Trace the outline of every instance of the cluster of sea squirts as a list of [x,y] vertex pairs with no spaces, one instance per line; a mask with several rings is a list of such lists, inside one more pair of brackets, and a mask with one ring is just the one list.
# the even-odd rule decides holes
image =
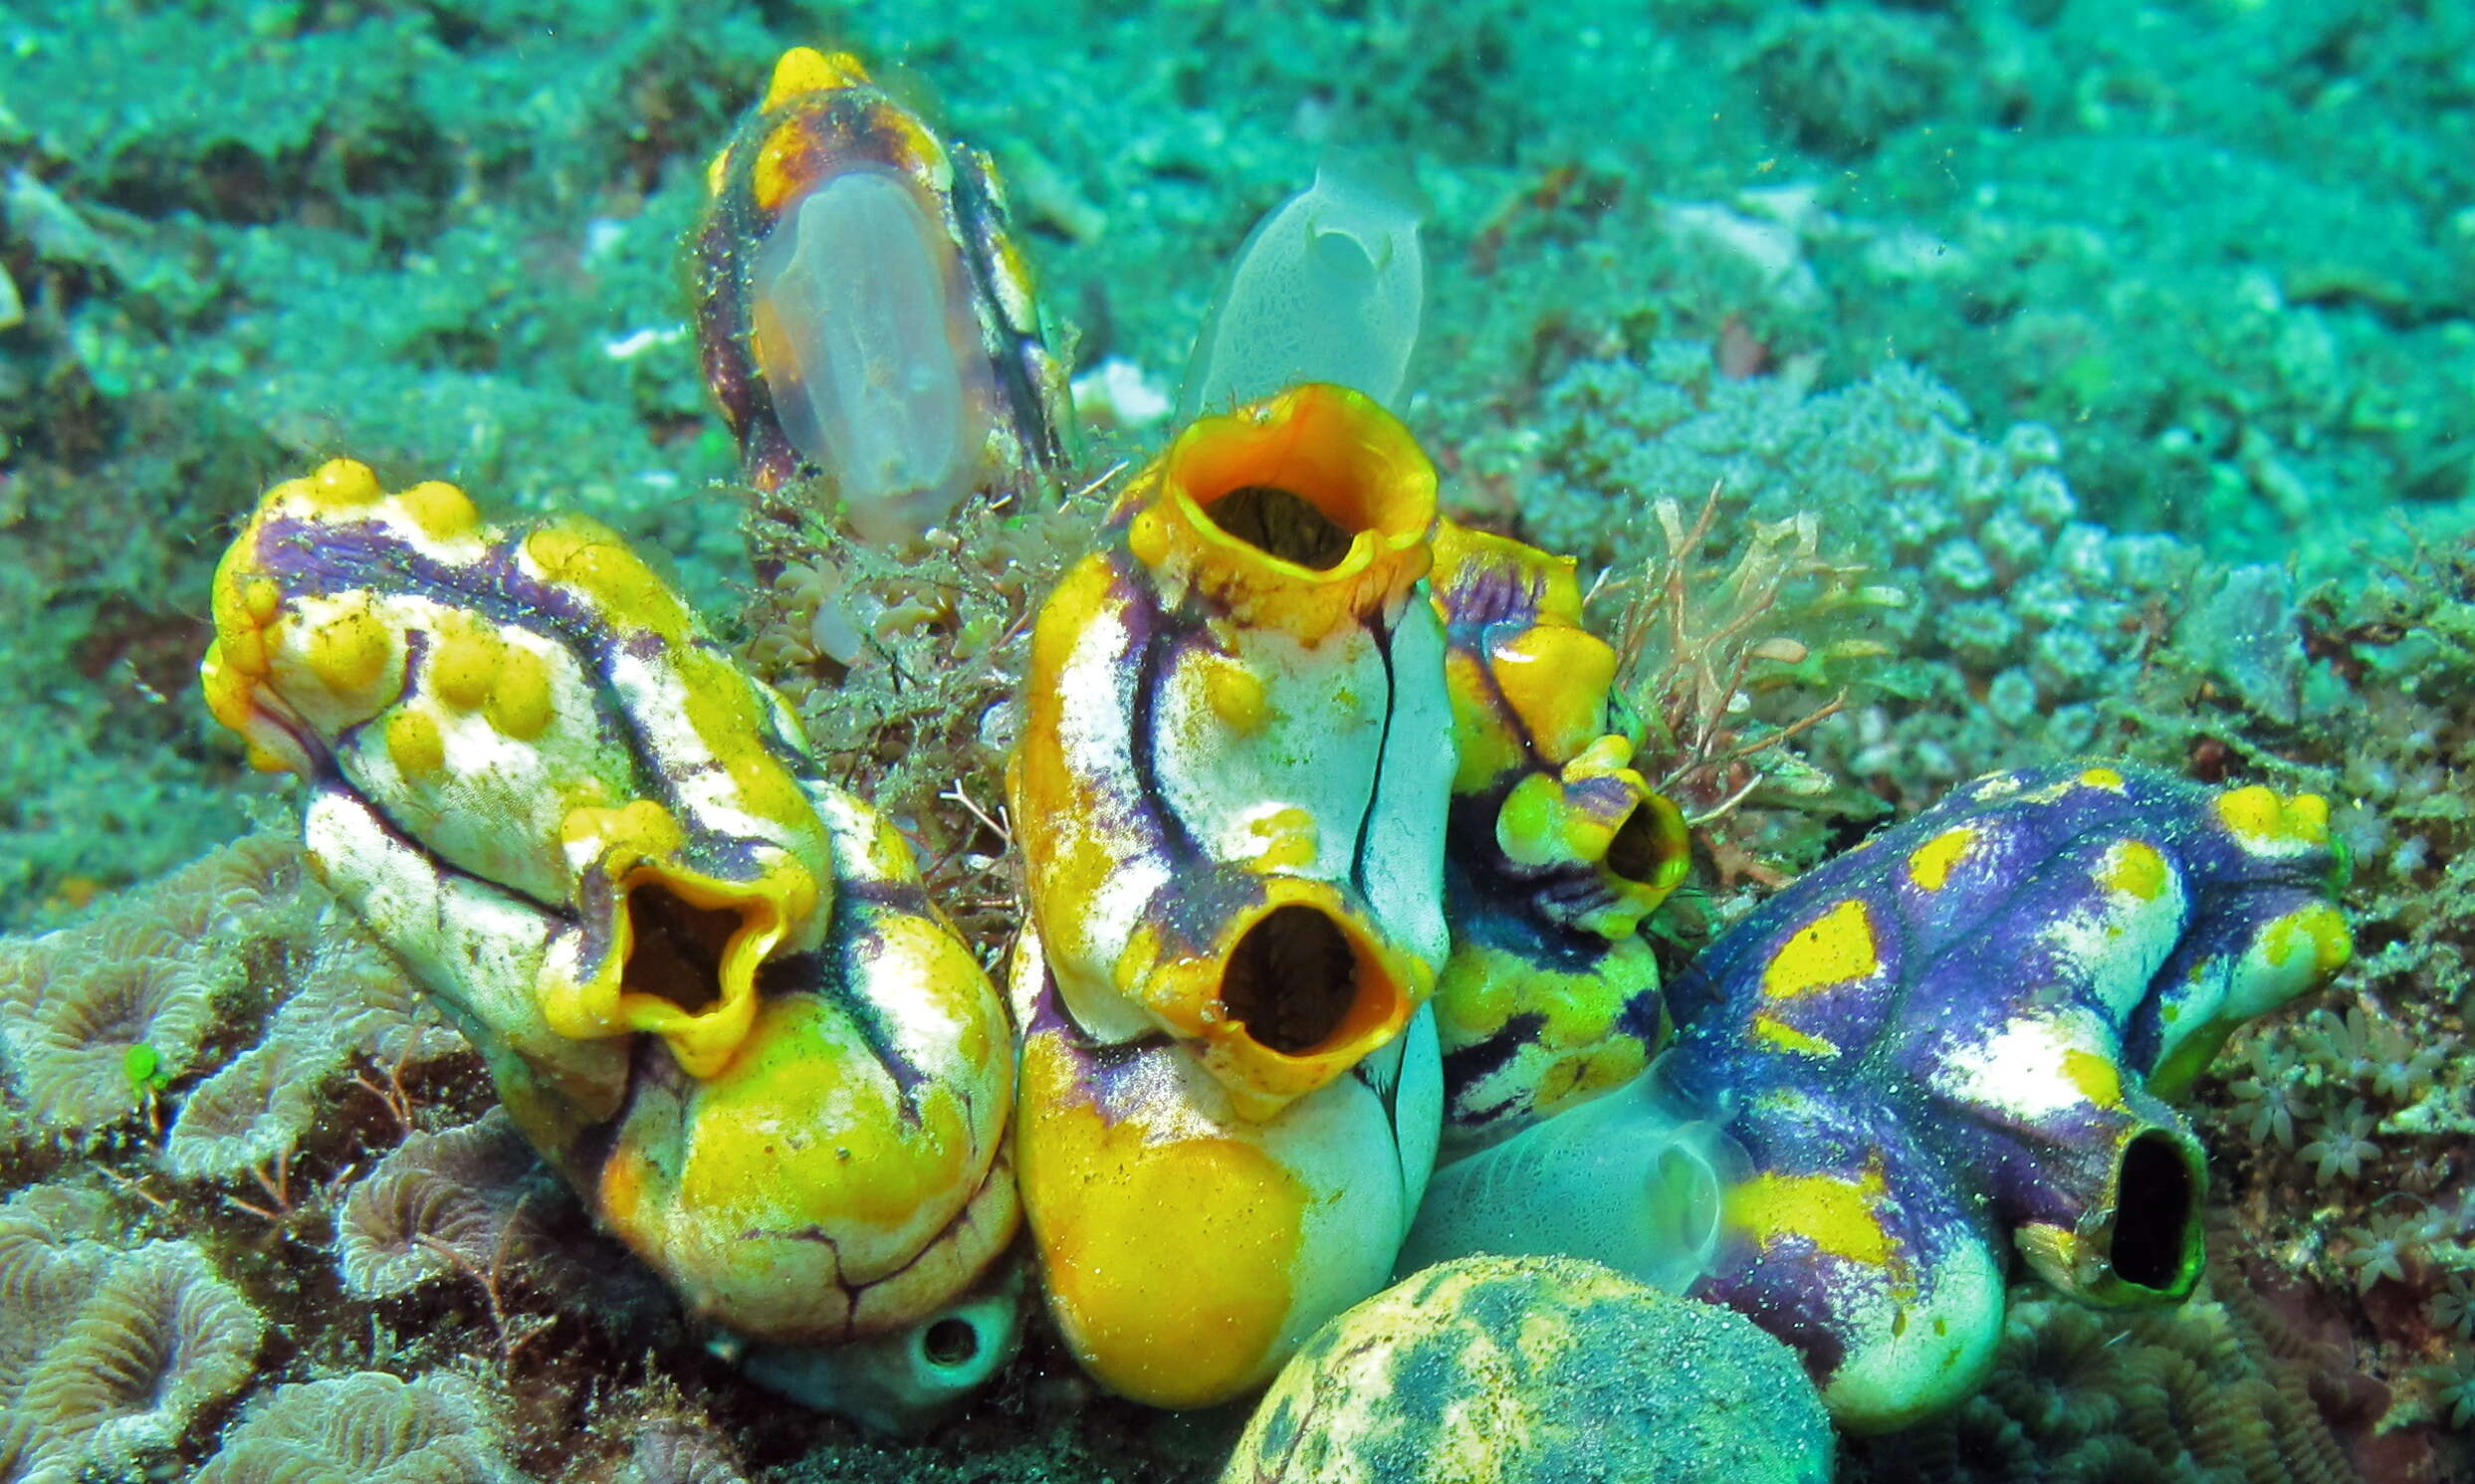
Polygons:
[[[1688,868],[1686,822],[1643,776],[1610,646],[1584,629],[1574,562],[1441,518],[1436,472],[1402,424],[1363,391],[1311,381],[1192,421],[1139,473],[1038,613],[1008,781],[1022,874],[1021,927],[1001,991],[937,907],[895,825],[825,774],[782,698],[742,670],[647,563],[587,521],[496,528],[445,483],[389,492],[348,460],[270,490],[218,569],[205,695],[262,765],[303,775],[310,861],[481,1049],[514,1123],[726,1350],[769,1385],[888,1427],[915,1426],[979,1385],[1012,1355],[1030,1277],[1071,1353],[1106,1387],[1161,1406],[1207,1406],[1258,1387],[1323,1325],[1415,1267],[1469,1252],[1569,1254],[1739,1309],[1796,1349],[1843,1426],[1889,1428],[1963,1397],[1989,1364],[2011,1259],[2097,1302],[2178,1300],[2197,1279],[2203,1159],[2167,1106],[2236,1023],[2325,979],[2347,956],[2323,802],[2092,763],[1983,778],[1783,891],[1666,987],[1639,928]],[[806,490],[891,546],[964,501],[1052,499],[1062,475],[1063,391],[991,170],[874,88],[857,62],[795,49],[711,172],[712,208],[691,248],[703,363],[759,491]]]

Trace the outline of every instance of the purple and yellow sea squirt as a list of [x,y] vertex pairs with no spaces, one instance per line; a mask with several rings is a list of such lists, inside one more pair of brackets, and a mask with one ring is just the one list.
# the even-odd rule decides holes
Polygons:
[[906,845],[870,807],[824,781],[781,698],[737,669],[668,586],[607,530],[576,519],[512,530],[483,525],[463,492],[435,481],[386,495],[365,467],[341,459],[270,490],[221,562],[214,585],[215,640],[201,670],[208,704],[265,767],[296,770],[312,787],[305,825],[311,863],[480,1047],[516,1124],[589,1204],[708,1323],[834,1405],[884,1378],[833,1375],[840,1347],[922,1332],[967,1309],[976,1366],[911,1389],[922,1402],[995,1370],[1016,1335],[1012,1303],[979,1304],[975,1288],[1009,1245],[1019,1218],[1006,1142],[1012,1087],[1012,1040],[994,984],[924,894]]
[[1452,950],[1434,997],[1447,1096],[1443,1145],[1447,1158],[1497,1140],[1640,1073],[1667,1033],[1657,960],[1639,927],[1686,875],[1690,848],[1682,814],[1631,765],[1639,742],[1614,698],[1617,652],[1583,626],[1574,560],[1445,521],[1439,527],[1432,586],[1447,638],[1446,676],[1455,716],[1457,766],[1450,812],[1446,883]]
[[1443,682],[1441,627],[1422,594],[1436,520],[1435,472],[1404,427],[1367,399],[1336,386],[1309,385],[1189,427],[1119,499],[1099,551],[1071,569],[1041,607],[1024,692],[1024,725],[1009,769],[1031,916],[1064,1003],[1088,1033],[1112,1043],[1161,1032],[1192,1048],[1247,1117],[1260,1118],[1330,1082],[1399,1033],[1430,995],[1448,944],[1441,908],[1444,802],[1452,775],[1452,717]]
[[[1601,1239],[1680,1252],[1694,1295],[1733,1305],[1803,1352],[1836,1421],[1859,1430],[1893,1429],[1963,1399],[1981,1381],[2000,1332],[2010,1254],[2063,1291],[2096,1303],[2175,1302],[2199,1275],[2205,1168],[2197,1140],[2161,1099],[2180,1091],[2237,1024],[2325,981],[2349,956],[2349,935],[2330,897],[2334,865],[2324,800],[2251,786],[2217,792],[2146,768],[2079,765],[1989,776],[1803,877],[1711,947],[1673,990],[1679,1039],[1643,1080],[1440,1172],[1409,1250],[1428,1259],[1466,1250],[1591,1250]],[[1644,1181],[1608,1182],[1604,1151],[1613,1137],[1661,1143],[1678,1157]],[[1557,1233],[1521,1213],[1553,1199],[1563,1204]]]

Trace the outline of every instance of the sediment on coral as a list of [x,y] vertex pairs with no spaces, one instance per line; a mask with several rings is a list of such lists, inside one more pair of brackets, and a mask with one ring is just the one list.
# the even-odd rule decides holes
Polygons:
[[2139,1313],[2106,1312],[2047,1294],[2022,1292],[2011,1304],[1995,1369],[1981,1392],[1951,1414],[1891,1436],[1848,1443],[1848,1484],[1895,1480],[1933,1484],[2351,1484],[2359,1479],[2317,1408],[2281,1380],[2282,1360],[2263,1353],[2226,1306],[2205,1293],[2176,1308]]
[[241,1391],[253,1379],[266,1321],[239,1291],[218,1275],[200,1247],[188,1241],[156,1241],[118,1252],[90,1243],[52,1252],[47,1271],[26,1285],[38,1295],[28,1314],[28,1329],[48,1338],[15,1385],[4,1385],[11,1424],[0,1448],[15,1448],[24,1477],[69,1479],[88,1469],[118,1473],[164,1461],[204,1410]]
[[286,1384],[245,1410],[216,1453],[195,1476],[194,1484],[524,1484],[524,1477],[499,1446],[498,1406],[476,1381],[455,1371],[437,1370],[409,1381],[385,1373],[363,1372],[333,1379]]
[[544,1193],[534,1182],[540,1164],[502,1109],[494,1108],[478,1121],[439,1132],[412,1134],[346,1192],[336,1220],[336,1266],[347,1292],[364,1299],[396,1296],[456,1272],[491,1274],[505,1265],[510,1244],[524,1242],[523,1208],[528,1197]]

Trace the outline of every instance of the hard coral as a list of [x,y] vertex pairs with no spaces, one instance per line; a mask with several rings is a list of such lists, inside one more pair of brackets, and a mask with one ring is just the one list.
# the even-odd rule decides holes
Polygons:
[[2024,1297],[2011,1308],[1994,1373],[1982,1392],[1953,1413],[1897,1436],[1854,1443],[1847,1477],[1854,1484],[1875,1480],[1937,1484],[2336,1484],[2356,1478],[2321,1416],[2282,1373],[2294,1369],[2267,1353],[2238,1316],[2204,1294],[2176,1309],[2115,1316],[2049,1297]]
[[72,1469],[77,1458],[116,1463],[171,1448],[203,1409],[241,1390],[255,1375],[266,1320],[219,1276],[193,1241],[152,1241],[117,1255],[27,1379],[16,1403],[35,1424],[35,1478],[49,1467]]
[[152,1242],[106,1258],[100,1281],[82,1293],[8,1405],[17,1425],[25,1481],[68,1480],[84,1468],[124,1469],[168,1453],[204,1409],[239,1391],[253,1377],[265,1322],[241,1294],[217,1275],[201,1249],[189,1242]]
[[196,1056],[211,1018],[209,1001],[216,982],[177,958],[97,953],[93,932],[65,929],[19,951],[13,968],[17,985],[0,1009],[0,1032],[25,1091],[28,1109],[39,1125],[62,1134],[92,1139],[140,1108],[145,1090],[131,1071],[133,1054],[146,1058],[146,1071],[177,1076]]
[[438,1133],[414,1133],[349,1189],[337,1219],[337,1265],[347,1292],[364,1299],[396,1295],[458,1271],[489,1272],[500,1262],[509,1243],[521,1240],[521,1209],[540,1163],[502,1110],[494,1109],[479,1121]]
[[246,1410],[219,1450],[197,1474],[193,1484],[524,1484],[524,1475],[509,1462],[496,1440],[495,1408],[472,1379],[442,1369],[408,1381],[384,1373],[362,1372],[338,1378],[284,1385]]

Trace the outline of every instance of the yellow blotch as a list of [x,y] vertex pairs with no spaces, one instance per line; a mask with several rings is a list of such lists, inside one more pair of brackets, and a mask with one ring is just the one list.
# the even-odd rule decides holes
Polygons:
[[1206,695],[1214,713],[1231,732],[1239,737],[1249,736],[1259,731],[1269,719],[1269,707],[1264,686],[1259,679],[1235,661],[1216,657],[1200,662],[1205,666],[1203,679]]
[[1826,1038],[1803,1031],[1766,1012],[1756,1014],[1752,1022],[1753,1033],[1762,1040],[1783,1050],[1811,1056],[1830,1057],[1839,1055],[1840,1047]]
[[1488,661],[1504,697],[1526,729],[1539,755],[1552,764],[1574,757],[1600,735],[1617,661],[1613,648],[1580,628],[1542,627],[1530,628],[1492,647]]
[[366,465],[347,459],[335,459],[321,466],[312,476],[305,492],[318,507],[330,510],[343,510],[366,506],[377,501],[382,495],[373,473]]
[[570,848],[591,840],[603,851],[623,842],[630,845],[640,858],[661,859],[678,852],[684,840],[682,829],[664,806],[652,799],[635,799],[617,808],[583,806],[570,810],[562,822],[562,845]]
[[776,64],[760,108],[769,112],[801,96],[867,84],[871,80],[862,63],[850,53],[825,53],[804,46],[787,49]]
[[727,755],[725,764],[733,783],[733,797],[752,815],[800,831],[816,830],[815,813],[808,797],[788,770],[769,753],[752,748]]
[[1249,821],[1249,831],[1258,843],[1245,862],[1247,868],[1258,873],[1295,870],[1309,866],[1315,860],[1319,844],[1320,830],[1312,814],[1300,807],[1289,806]]
[[1112,1390],[1146,1404],[1185,1409],[1229,1399],[1263,1378],[1292,1301],[1292,1268],[1308,1256],[1299,1250],[1307,1192],[1263,1149],[1227,1138],[1181,1138],[1136,1122],[1110,1123],[1072,1088],[1067,1055],[1049,1036],[1034,1036],[1024,1047],[1022,1119],[1017,1155],[1024,1199],[1040,1240],[1053,1312],[1084,1367]]
[[475,617],[459,614],[441,622],[434,632],[427,666],[430,689],[447,705],[465,713],[480,709],[488,701],[506,648],[495,631]]
[[959,1211],[977,1182],[968,1161],[979,1149],[951,1092],[934,1088],[919,1099],[916,1121],[864,1040],[839,1012],[814,996],[785,996],[764,1002],[737,1054],[699,1089],[693,1156],[681,1175],[680,1194],[688,1209],[759,1210],[786,1227],[814,1225],[845,1245],[902,1232],[925,1211]]
[[271,662],[263,629],[243,623],[219,628],[218,638],[214,641],[215,649],[219,651],[222,665],[235,675],[255,679],[263,679],[271,674]]
[[1523,762],[1522,749],[1493,703],[1484,668],[1475,657],[1457,649],[1447,651],[1446,682],[1454,713],[1457,767],[1453,788],[1456,795],[1483,791],[1497,776]]
[[1939,893],[1947,883],[1950,874],[1968,855],[1979,836],[1977,828],[1961,825],[1945,830],[1915,850],[1909,859],[1908,868],[1912,880],[1920,890]]
[[[614,533],[590,522],[569,521],[557,528],[547,528],[528,538],[527,547],[552,578],[571,585],[591,599],[607,621],[617,628],[646,627],[675,638],[685,627],[685,608],[666,583]],[[555,531],[569,539],[545,541]]]
[[[799,118],[788,118],[768,131],[759,145],[751,176],[751,195],[759,211],[771,217],[783,212],[793,196],[813,183],[802,167],[806,164],[808,141]],[[788,224],[780,224],[776,230],[789,230]]]
[[1496,844],[1508,859],[1524,865],[1542,865],[1570,858],[1570,850],[1563,849],[1558,826],[1563,815],[1561,792],[1553,775],[1532,772],[1507,792],[1497,814]]
[[1448,1050],[1473,1043],[1498,1029],[1515,1009],[1539,997],[1532,986],[1538,977],[1519,956],[1457,937],[1434,996],[1437,1028]]
[[2325,798],[2315,794],[2300,794],[2286,800],[2264,785],[2253,785],[2221,793],[2213,803],[2219,818],[2240,843],[2253,850],[2325,844],[2328,838],[2328,806]]
[[240,587],[244,611],[253,624],[263,626],[272,622],[281,606],[281,591],[272,579],[262,576],[248,579]]
[[2283,917],[2268,927],[2263,942],[2263,955],[2270,964],[2284,969],[2299,954],[2309,953],[2312,971],[2319,977],[2327,977],[2351,960],[2353,950],[2351,934],[2339,910],[2328,903],[2316,903]]
[[200,686],[211,714],[219,723],[236,732],[246,734],[248,724],[255,715],[250,699],[253,686],[250,678],[227,659],[225,640],[218,638],[210,642],[200,666]]
[[1779,999],[1795,998],[1870,975],[1880,968],[1876,943],[1865,904],[1851,898],[1836,905],[1795,934],[1774,954],[1763,975],[1764,995]]
[[456,486],[440,481],[428,481],[416,485],[398,495],[396,501],[416,527],[433,540],[445,540],[471,533],[479,525],[478,513],[472,501]]
[[374,685],[385,672],[394,648],[389,634],[364,601],[346,607],[318,623],[309,635],[306,657],[309,668],[330,691],[339,696],[356,696]]
[[2086,786],[2117,792],[2125,792],[2126,780],[2116,768],[2102,766],[2087,768],[2078,775],[2078,781]]
[[720,197],[727,183],[730,150],[727,146],[715,154],[708,163],[706,171],[706,181],[709,197]]
[[1790,1237],[1806,1237],[1821,1252],[1870,1266],[1886,1266],[1892,1258],[1892,1242],[1876,1213],[1876,1205],[1887,1193],[1887,1183],[1877,1164],[1856,1181],[1829,1174],[1795,1175],[1764,1171],[1739,1185],[1724,1198],[1724,1218],[1765,1250]]
[[2145,902],[2158,900],[2165,893],[2170,877],[2168,865],[2156,849],[2141,840],[2127,840],[2116,843],[2097,877],[2099,885],[2108,891]]
[[493,728],[514,741],[525,742],[538,738],[548,729],[555,713],[548,662],[532,650],[516,646],[503,647],[483,710]]
[[2215,808],[2222,822],[2239,838],[2247,840],[2274,838],[2282,822],[2283,810],[2275,793],[2264,785],[2252,785],[2223,792],[2215,799]]
[[2085,1049],[2075,1048],[2065,1052],[2062,1059],[2064,1076],[2091,1105],[2106,1109],[2120,1108],[2122,1101],[2122,1088],[2119,1070],[2113,1062],[2101,1054]]
[[406,708],[397,711],[386,723],[384,737],[388,753],[399,774],[409,779],[432,777],[444,769],[445,745],[435,719],[428,712]]

